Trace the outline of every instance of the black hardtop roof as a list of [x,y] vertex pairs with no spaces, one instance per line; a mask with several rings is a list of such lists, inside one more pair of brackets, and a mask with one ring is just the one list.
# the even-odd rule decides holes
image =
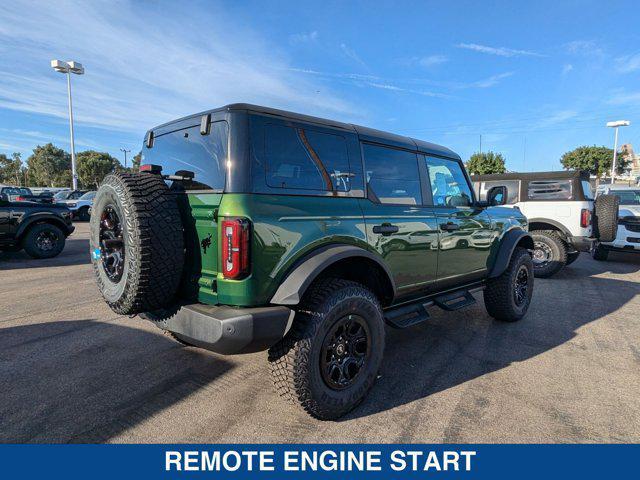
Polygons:
[[471,175],[472,181],[508,180],[545,180],[568,179],[577,178],[581,180],[589,180],[589,174],[587,171],[573,170],[562,170],[564,171],[530,172],[514,172],[499,174]]
[[184,128],[188,126],[199,125],[201,116],[214,112],[238,110],[282,117],[302,122],[308,122],[354,132],[359,135],[362,140],[415,150],[426,153],[460,159],[459,155],[446,147],[432,143],[375,129],[298,113],[245,103],[233,103],[214,109],[201,112],[174,120],[157,126],[151,129],[156,135],[168,132],[170,127]]

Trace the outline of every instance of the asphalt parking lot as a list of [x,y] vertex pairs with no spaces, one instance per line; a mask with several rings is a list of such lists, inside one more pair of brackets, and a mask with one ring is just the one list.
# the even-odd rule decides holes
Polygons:
[[272,390],[265,352],[241,356],[223,357],[195,348],[182,347],[146,321],[115,315],[102,301],[95,286],[88,254],[88,224],[80,224],[61,255],[52,260],[32,260],[22,253],[0,253],[0,442],[543,442],[640,442],[640,255],[612,254],[609,262],[597,263],[586,255],[552,279],[537,280],[532,307],[526,319],[516,324],[497,324],[485,313],[481,299],[474,307],[451,314],[434,310],[428,323],[404,331],[388,329],[385,363],[377,384],[363,404],[340,422],[318,422],[283,402]]

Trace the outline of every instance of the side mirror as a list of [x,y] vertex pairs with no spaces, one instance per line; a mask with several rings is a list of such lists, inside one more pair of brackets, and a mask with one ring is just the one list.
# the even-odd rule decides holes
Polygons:
[[507,195],[508,191],[506,186],[496,186],[489,189],[487,193],[487,202],[489,206],[494,206],[505,205],[507,201]]

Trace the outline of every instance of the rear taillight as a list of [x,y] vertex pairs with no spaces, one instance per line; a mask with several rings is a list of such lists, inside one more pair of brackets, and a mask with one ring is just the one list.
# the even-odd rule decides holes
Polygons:
[[17,196],[19,197],[16,197],[16,201],[20,202],[21,201],[25,201],[25,198],[21,196]]
[[247,219],[238,218],[234,219],[226,219],[222,221],[222,234],[221,238],[222,246],[222,272],[224,277],[228,279],[239,279],[248,275],[250,267],[250,223]]
[[588,209],[582,209],[581,212],[581,223],[580,223],[582,228],[586,228],[590,226],[591,224],[591,211]]

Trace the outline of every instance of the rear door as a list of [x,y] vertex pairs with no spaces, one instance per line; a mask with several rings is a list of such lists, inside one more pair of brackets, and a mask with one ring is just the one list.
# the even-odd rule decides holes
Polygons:
[[427,168],[438,226],[440,232],[437,279],[440,286],[476,280],[484,276],[491,246],[495,236],[490,217],[484,209],[475,206],[471,186],[460,162],[456,160],[426,155],[424,159]]
[[437,221],[432,208],[422,200],[429,195],[420,180],[420,167],[416,152],[372,144],[364,143],[362,147],[368,198],[361,200],[369,245],[381,255],[392,272],[397,289],[398,297],[420,292],[436,280],[437,266],[438,230]]

